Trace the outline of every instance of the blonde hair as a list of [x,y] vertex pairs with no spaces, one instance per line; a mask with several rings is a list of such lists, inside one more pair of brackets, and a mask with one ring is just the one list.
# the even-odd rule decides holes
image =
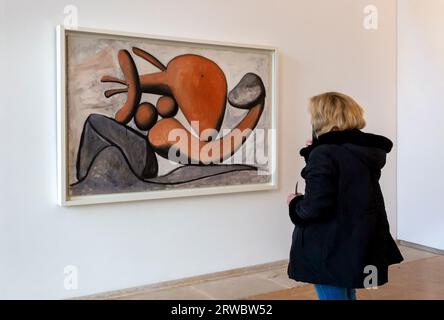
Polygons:
[[360,129],[364,128],[366,124],[363,116],[364,112],[357,102],[350,97],[344,94],[336,92],[329,92],[312,97],[310,100],[309,108],[313,130],[317,137],[325,133],[335,130],[341,131],[355,129]]

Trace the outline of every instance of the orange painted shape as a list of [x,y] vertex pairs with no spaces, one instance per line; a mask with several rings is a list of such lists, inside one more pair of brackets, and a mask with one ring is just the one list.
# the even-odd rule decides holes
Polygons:
[[[197,55],[187,54],[173,58],[167,66],[167,81],[173,95],[185,117],[192,126],[193,130],[200,135],[204,129],[214,129],[219,130],[221,126],[225,112],[227,92],[227,83],[224,73],[216,63],[204,57]],[[192,122],[198,120],[198,125]],[[207,137],[200,138],[205,141]]]
[[136,67],[134,62],[131,56],[127,50],[120,50],[118,53],[118,60],[126,82],[128,86],[127,95],[128,95],[127,100],[123,106],[119,109],[115,115],[115,119],[120,123],[127,124],[133,117],[139,103],[141,96],[139,79]]
[[157,122],[149,132],[148,139],[156,153],[157,153],[168,160],[169,152],[179,151],[181,155],[188,158],[188,163],[219,163],[231,157],[243,144],[254,129],[260,119],[264,106],[264,100],[250,109],[246,115],[231,132],[219,139],[210,142],[199,140],[186,129],[179,121],[174,118],[163,119]]
[[156,108],[151,103],[143,102],[145,103],[140,104],[135,114],[134,119],[136,125],[140,130],[144,130],[144,131],[148,130],[156,123],[158,115]]

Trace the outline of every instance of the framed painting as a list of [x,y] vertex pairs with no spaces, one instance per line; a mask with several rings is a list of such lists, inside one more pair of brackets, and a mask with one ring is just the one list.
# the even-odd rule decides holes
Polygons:
[[275,48],[266,47],[172,38],[89,29],[69,29],[57,26],[58,142],[58,203],[63,206],[236,192],[272,189],[276,187],[276,70],[277,56]]

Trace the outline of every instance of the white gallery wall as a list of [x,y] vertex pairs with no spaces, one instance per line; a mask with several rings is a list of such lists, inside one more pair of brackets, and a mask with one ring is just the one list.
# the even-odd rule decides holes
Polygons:
[[[288,258],[292,230],[285,201],[304,165],[297,152],[311,134],[306,102],[310,96],[329,90],[342,91],[351,95],[364,106],[369,130],[396,140],[396,0],[389,0],[304,0],[224,0],[167,0],[161,1],[61,0],[0,0],[0,120],[0,143],[1,147],[0,170],[0,298],[66,298],[125,288],[280,260]],[[56,103],[55,26],[64,20],[63,8],[67,3],[78,7],[79,26],[151,34],[275,46],[279,50],[278,93],[279,189],[274,191],[171,199],[69,208],[59,208],[56,203]],[[392,230],[396,235],[396,153],[392,152],[383,173],[382,185]],[[367,30],[363,27],[364,9],[369,4],[375,5],[379,13],[379,30]],[[70,264],[78,268],[78,290],[64,290],[64,268]]]
[[442,17],[444,10],[444,0],[399,0],[399,7],[399,71],[398,80],[399,84],[398,127],[398,235],[399,239],[434,248],[444,250],[444,210],[442,205],[444,173],[443,169],[444,157],[444,151],[441,146],[444,139],[443,121],[444,117],[444,43],[443,39],[444,29],[444,21]]

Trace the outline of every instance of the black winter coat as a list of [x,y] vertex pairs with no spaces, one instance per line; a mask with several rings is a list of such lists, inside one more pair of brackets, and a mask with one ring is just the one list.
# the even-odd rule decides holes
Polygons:
[[402,262],[403,258],[389,231],[383,196],[379,184],[382,169],[386,162],[386,154],[391,151],[393,144],[389,139],[376,135],[364,133],[358,130],[336,131],[322,135],[310,146],[301,150],[301,155],[306,159],[306,167],[301,171],[306,183],[305,195],[294,198],[289,205],[290,218],[295,225],[288,269],[288,276],[295,280],[317,284],[326,284],[349,288],[364,288],[364,279],[370,274],[366,266],[376,266],[378,273],[378,285],[385,284],[388,280],[387,270],[389,265]]

